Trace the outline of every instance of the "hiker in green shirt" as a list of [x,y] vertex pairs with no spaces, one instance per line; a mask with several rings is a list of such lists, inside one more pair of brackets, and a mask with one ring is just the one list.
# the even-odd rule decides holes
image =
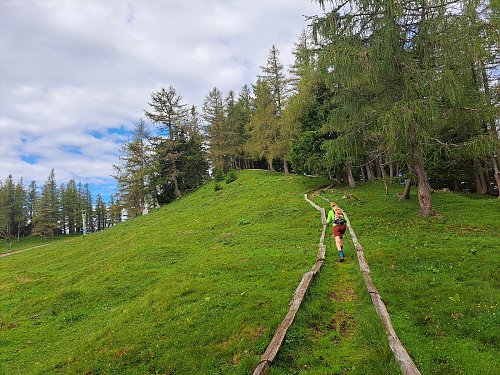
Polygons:
[[328,214],[327,221],[327,225],[332,221],[332,235],[335,239],[336,246],[338,250],[339,254],[339,261],[344,261],[343,246],[343,236],[346,230],[346,221],[342,210],[335,202],[331,202],[331,209]]

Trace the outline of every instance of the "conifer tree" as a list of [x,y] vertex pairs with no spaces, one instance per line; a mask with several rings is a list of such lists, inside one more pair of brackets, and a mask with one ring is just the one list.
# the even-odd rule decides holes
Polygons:
[[122,205],[119,201],[115,200],[115,198],[112,194],[108,203],[108,226],[113,226],[117,224],[122,221]]
[[63,214],[65,218],[67,225],[67,233],[72,235],[78,233],[77,226],[78,219],[81,215],[81,211],[79,209],[79,196],[78,189],[76,183],[74,179],[70,179],[66,185],[62,194],[62,200]]
[[34,221],[33,235],[53,236],[52,237],[58,233],[59,223],[59,213],[60,203],[59,194],[56,182],[54,169],[53,171],[52,169],[45,183],[42,187],[40,198],[38,202],[38,206],[36,209],[36,215]]
[[214,87],[207,95],[204,101],[202,109],[202,117],[205,123],[205,130],[207,138],[209,159],[216,170],[227,171],[229,164],[229,143],[228,134],[226,126],[226,122],[225,109],[222,94],[218,88]]
[[100,231],[104,230],[107,226],[108,219],[107,208],[106,204],[103,199],[101,194],[99,192],[96,198],[95,207],[94,213],[95,211],[96,231]]
[[246,150],[256,159],[260,159],[264,158],[267,162],[269,170],[274,170],[273,161],[276,156],[273,148],[277,141],[278,133],[277,119],[276,114],[277,113],[276,102],[272,96],[271,89],[266,81],[258,79],[254,87],[255,97],[253,101],[253,111],[249,126],[249,139],[246,146]]
[[27,220],[29,228],[28,234],[31,234],[32,228],[33,230],[33,225],[35,214],[35,208],[37,204],[38,196],[39,196],[36,181],[31,181],[31,182],[28,188],[27,199]]
[[123,143],[120,149],[120,154],[119,158],[121,163],[113,166],[115,173],[113,176],[117,182],[119,199],[123,204],[130,218],[144,214],[148,208],[156,207],[157,203],[157,191],[158,187],[161,183],[162,177],[154,158],[152,154],[152,149],[149,132],[144,121],[140,120],[134,130],[131,140]]
[[179,179],[182,173],[179,167],[183,146],[180,144],[185,141],[185,136],[186,132],[185,125],[187,122],[188,110],[182,102],[182,98],[172,86],[169,86],[168,90],[162,89],[152,94],[150,103],[151,111],[145,111],[145,114],[150,120],[159,125],[161,135],[152,138],[152,143],[154,147],[154,152],[157,159],[155,164],[160,178],[161,187],[164,195],[168,195],[168,191],[173,191],[175,198],[179,198],[182,194]]
[[185,190],[191,190],[199,186],[208,179],[208,164],[206,152],[203,145],[203,137],[200,130],[200,124],[199,115],[195,106],[192,106],[189,115],[186,125],[185,150],[183,153],[181,161],[183,173],[182,176],[182,188]]

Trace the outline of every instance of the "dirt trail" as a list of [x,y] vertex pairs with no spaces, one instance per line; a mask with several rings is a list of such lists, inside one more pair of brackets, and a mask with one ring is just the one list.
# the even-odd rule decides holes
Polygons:
[[48,246],[50,244],[42,244],[44,245],[40,245],[24,249],[19,250],[6,253],[0,254],[0,257],[4,257],[16,254],[30,250],[37,248]]

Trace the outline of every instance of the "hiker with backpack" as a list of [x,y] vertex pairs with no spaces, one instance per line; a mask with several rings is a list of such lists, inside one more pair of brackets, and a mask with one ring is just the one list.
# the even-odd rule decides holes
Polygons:
[[339,261],[344,261],[343,246],[343,236],[346,230],[346,222],[343,210],[333,201],[331,204],[331,209],[328,214],[327,221],[327,225],[332,221],[332,231],[339,254]]

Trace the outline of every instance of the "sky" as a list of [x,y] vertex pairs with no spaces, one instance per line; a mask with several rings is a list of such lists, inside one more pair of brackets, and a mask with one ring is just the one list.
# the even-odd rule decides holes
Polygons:
[[307,21],[305,17],[320,13],[319,6],[309,0],[87,0],[0,0],[0,180],[4,181],[10,173],[16,182],[22,177],[26,186],[34,179],[40,187],[54,168],[57,184],[65,183],[71,179],[90,185],[94,194],[101,193],[106,201],[115,190],[112,165],[118,163],[118,151],[121,143],[127,140],[130,132],[143,116],[152,92],[172,85],[182,97],[185,104],[201,108],[204,98],[213,87],[219,88],[225,96],[229,90],[240,91],[244,84],[254,84],[273,44],[279,49],[281,61],[286,65],[292,63],[292,49]]

